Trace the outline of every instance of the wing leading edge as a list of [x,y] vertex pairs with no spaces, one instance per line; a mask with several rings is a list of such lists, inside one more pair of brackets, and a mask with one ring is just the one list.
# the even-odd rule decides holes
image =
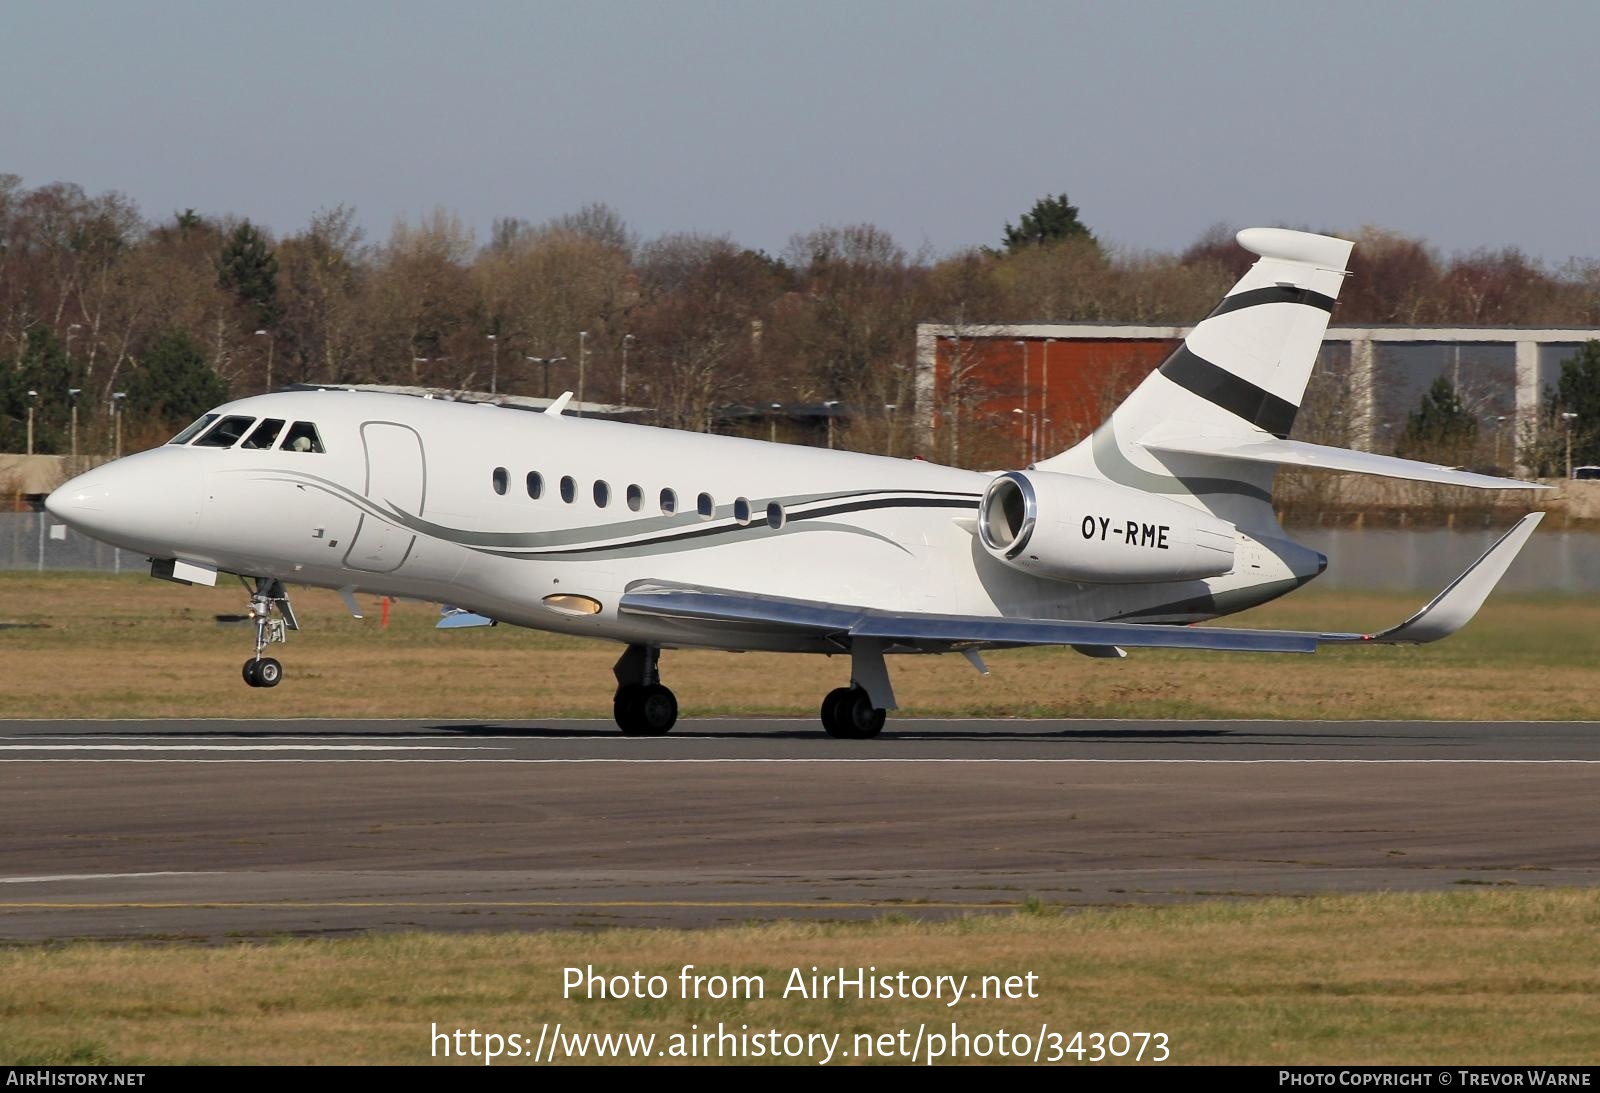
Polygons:
[[1437,640],[1455,632],[1473,617],[1530,536],[1544,514],[1526,515],[1423,609],[1399,625],[1373,634],[1269,630],[892,612],[726,590],[647,581],[635,582],[624,594],[618,607],[623,614],[807,635],[835,642],[842,650],[858,639],[882,643],[887,648],[934,652],[963,648],[1069,644],[1093,655],[1113,655],[1116,647],[1193,649],[1242,652],[1315,652],[1320,644],[1415,644]]

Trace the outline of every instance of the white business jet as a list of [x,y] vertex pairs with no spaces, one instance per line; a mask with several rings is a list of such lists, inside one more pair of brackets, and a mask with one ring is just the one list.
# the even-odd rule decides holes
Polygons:
[[105,464],[63,485],[46,500],[50,514],[87,534],[150,557],[154,577],[209,585],[228,572],[247,580],[257,646],[242,675],[251,686],[275,687],[284,670],[266,651],[299,626],[285,590],[290,583],[337,589],[355,614],[357,591],[447,603],[441,627],[503,623],[621,642],[614,710],[623,733],[657,736],[674,726],[678,701],[659,678],[659,651],[680,646],[848,655],[851,683],[826,695],[820,720],[833,737],[875,737],[895,702],[885,654],[961,652],[982,672],[981,649],[1064,644],[1092,657],[1122,657],[1127,647],[1310,653],[1325,643],[1422,643],[1450,635],[1470,619],[1533,531],[1540,514],[1527,515],[1435,600],[1402,624],[1374,635],[1191,627],[1274,599],[1319,575],[1327,559],[1288,540],[1269,502],[1275,468],[1288,465],[1482,488],[1537,488],[1445,467],[1287,440],[1353,247],[1348,240],[1260,227],[1237,237],[1259,259],[1217,307],[1087,440],[1023,470],[981,473],[920,462],[565,416],[566,395],[544,412],[342,389],[270,393],[220,405],[162,447]]

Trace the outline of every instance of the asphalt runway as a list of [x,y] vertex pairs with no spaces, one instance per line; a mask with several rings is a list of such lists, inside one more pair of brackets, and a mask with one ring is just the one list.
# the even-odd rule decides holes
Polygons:
[[1467,885],[1594,885],[1600,882],[1600,723],[1028,721],[895,720],[876,741],[830,741],[811,720],[732,719],[685,721],[665,739],[626,739],[606,721],[0,721],[0,940],[94,937],[224,938],[402,929],[510,929],[628,925],[694,926],[780,917],[835,919],[902,913],[926,917],[1011,908],[1030,896],[1074,906]]

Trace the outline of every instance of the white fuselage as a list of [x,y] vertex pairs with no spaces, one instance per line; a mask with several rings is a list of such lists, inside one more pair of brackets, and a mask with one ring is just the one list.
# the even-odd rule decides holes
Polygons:
[[[1264,602],[1316,575],[1317,556],[1285,542],[1241,536],[1234,571],[1201,580],[1132,584],[1089,584],[1037,578],[989,556],[974,533],[978,503],[993,476],[927,463],[408,396],[344,391],[304,391],[255,396],[220,407],[217,414],[315,423],[324,451],[164,446],[91,470],[52,496],[51,511],[91,535],[149,555],[290,583],[440,601],[516,625],[637,643],[804,650],[821,647],[810,637],[619,615],[617,601],[631,583],[649,580],[905,612],[1063,619],[1193,622]],[[573,615],[547,606],[547,596],[587,596],[601,605],[595,614]]]

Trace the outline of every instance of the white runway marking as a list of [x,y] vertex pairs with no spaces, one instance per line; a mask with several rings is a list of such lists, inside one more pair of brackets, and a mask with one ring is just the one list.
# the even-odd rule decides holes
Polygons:
[[164,742],[147,744],[53,744],[0,745],[0,754],[17,751],[186,751],[213,752],[300,751],[377,752],[409,751],[462,751],[507,750],[503,748],[476,747],[461,747],[449,745],[356,745],[334,744],[189,744],[178,745]]
[[[608,717],[554,717],[541,719],[349,717],[293,717],[253,718],[179,717],[68,718],[11,718],[0,720],[0,724],[124,724],[243,725],[343,723],[348,724],[413,724],[421,728],[441,728],[487,726],[512,728],[532,726],[538,728],[556,724],[589,723],[605,726],[615,725]],[[899,724],[914,724],[920,721],[941,723],[1024,724],[1036,723],[1107,724],[1160,724],[1166,726],[1259,725],[1315,725],[1348,726],[1401,724],[1450,726],[1483,724],[1487,722],[1408,718],[1371,718],[1349,719],[1323,718],[1216,718],[1167,720],[1147,718],[1115,717],[1096,718],[977,716],[942,717],[930,716],[898,718]],[[679,725],[747,723],[760,724],[818,724],[815,717],[799,715],[789,716],[745,717],[733,715],[698,717],[681,721]],[[1517,719],[1492,722],[1504,726],[1578,725],[1600,727],[1600,721]]]
[[[278,764],[293,763],[316,764],[345,763],[397,764],[639,765],[677,764],[682,765],[840,764],[848,765],[893,764],[1059,764],[1114,765],[1342,765],[1369,766],[1388,765],[1441,766],[1451,765],[1566,766],[1600,766],[1600,759],[1363,759],[1335,758],[1201,759],[1035,758],[974,757],[843,758],[831,757],[807,758],[660,758],[374,758],[370,759],[314,758],[207,759],[195,758],[66,758],[10,759],[0,756],[0,762],[27,763],[61,763]],[[223,750],[227,749],[148,748],[128,750]],[[434,750],[474,750],[443,748]]]
[[78,874],[0,877],[0,884],[16,884],[115,879],[132,879],[154,877],[218,875],[209,871],[152,871],[150,872]]

